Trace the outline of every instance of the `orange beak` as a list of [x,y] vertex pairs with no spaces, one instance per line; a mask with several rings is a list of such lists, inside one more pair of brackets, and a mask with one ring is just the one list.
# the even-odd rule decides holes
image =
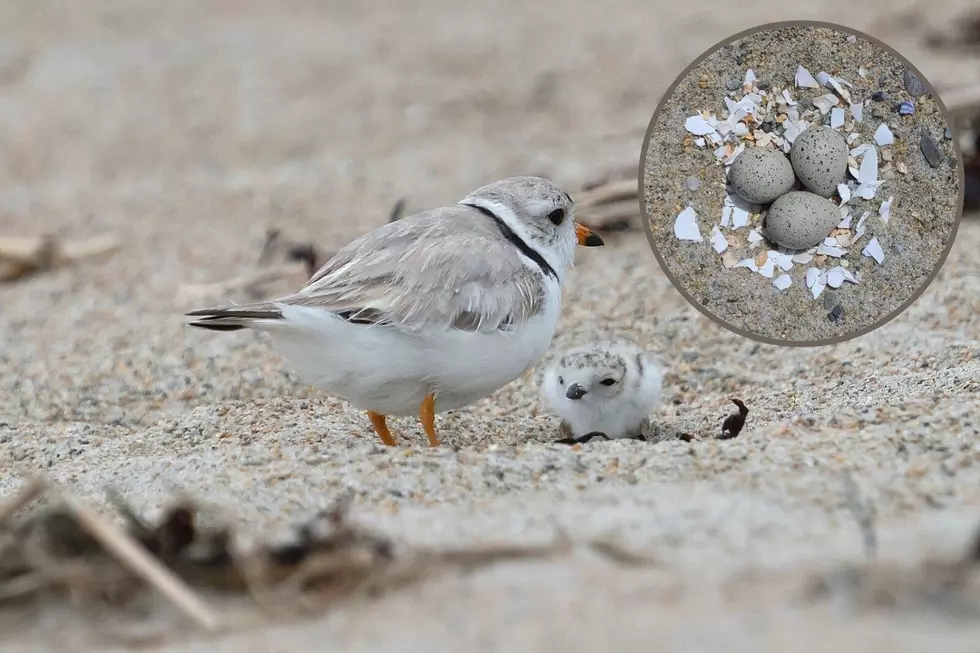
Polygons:
[[589,247],[604,246],[604,242],[595,232],[581,224],[576,222],[574,226],[578,245]]

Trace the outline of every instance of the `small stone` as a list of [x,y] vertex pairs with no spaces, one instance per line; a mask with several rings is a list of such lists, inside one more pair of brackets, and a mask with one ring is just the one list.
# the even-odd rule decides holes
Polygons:
[[726,84],[726,88],[730,91],[736,91],[740,89],[742,85],[742,81],[736,78],[730,78]]
[[837,292],[833,290],[828,289],[823,292],[822,299],[824,308],[829,311],[839,305],[839,296]]
[[885,75],[881,75],[878,79],[878,83],[880,87],[885,87],[887,83],[887,78]]
[[767,81],[761,80],[756,82],[756,87],[760,90],[768,90],[770,87],[770,83]]
[[684,361],[691,362],[695,361],[700,358],[700,354],[697,350],[693,349],[685,349],[682,353],[682,357]]
[[881,102],[885,100],[886,96],[884,92],[880,91],[874,93],[871,97],[872,100],[876,102]]
[[836,323],[843,315],[843,309],[842,305],[838,303],[832,308],[828,314],[828,318],[832,323]]
[[913,102],[909,101],[902,101],[898,106],[898,113],[901,115],[913,115],[915,112],[915,106]]
[[952,138],[952,134],[951,130],[948,126],[945,130],[944,135],[946,140],[951,140]]
[[918,97],[929,91],[926,87],[911,70],[906,70],[904,76],[904,86],[908,93],[914,97]]
[[933,168],[938,168],[942,160],[942,156],[935,142],[924,128],[921,133],[920,144],[920,148],[927,161]]
[[709,85],[709,78],[705,75],[701,75],[700,79],[699,80],[699,87],[702,89],[707,89]]
[[896,243],[892,245],[892,247],[893,251],[899,254],[903,253],[905,250],[904,246],[900,244]]
[[701,185],[701,181],[694,177],[688,177],[685,182],[688,189],[692,191],[698,190]]
[[766,133],[771,133],[774,128],[774,126],[772,122],[764,122],[761,127],[762,131]]

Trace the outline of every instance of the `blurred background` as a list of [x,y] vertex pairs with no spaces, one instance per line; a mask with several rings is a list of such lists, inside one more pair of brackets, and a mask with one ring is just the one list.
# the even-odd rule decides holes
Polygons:
[[[794,19],[828,20],[866,31],[900,50],[943,92],[980,85],[976,2],[965,0],[781,3],[746,0],[719,5],[654,1],[482,2],[428,0],[402,5],[379,2],[289,0],[276,4],[254,0],[141,2],[104,0],[42,0],[0,3],[0,215],[5,232],[118,230],[148,247],[145,259],[154,265],[139,278],[152,284],[181,259],[226,267],[252,259],[255,250],[231,246],[243,237],[259,240],[272,216],[284,228],[335,245],[383,222],[395,200],[406,196],[409,210],[444,203],[487,181],[511,174],[542,173],[573,189],[607,176],[634,176],[644,130],[664,90],[689,62],[720,39],[763,22]],[[185,274],[215,274],[195,267]]]

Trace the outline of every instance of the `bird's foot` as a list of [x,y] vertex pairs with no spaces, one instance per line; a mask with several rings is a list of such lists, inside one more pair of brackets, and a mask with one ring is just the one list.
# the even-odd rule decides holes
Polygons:
[[386,416],[372,411],[367,411],[367,414],[377,435],[386,446],[396,446],[396,443],[386,423]]
[[439,446],[440,442],[437,435],[435,427],[435,395],[431,394],[427,394],[420,407],[419,411],[420,419],[428,439],[430,446]]

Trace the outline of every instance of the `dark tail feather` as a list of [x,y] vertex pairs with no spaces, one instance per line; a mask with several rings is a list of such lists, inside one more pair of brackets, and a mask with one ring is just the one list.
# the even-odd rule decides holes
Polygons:
[[281,311],[273,309],[266,310],[226,308],[227,309],[204,309],[192,311],[184,314],[189,317],[201,317],[202,319],[189,322],[187,325],[217,331],[235,331],[248,328],[253,320],[277,320],[282,319]]
[[235,331],[245,329],[246,327],[241,325],[219,324],[208,323],[207,321],[197,321],[188,323],[188,326],[198,327],[210,330],[219,331]]

